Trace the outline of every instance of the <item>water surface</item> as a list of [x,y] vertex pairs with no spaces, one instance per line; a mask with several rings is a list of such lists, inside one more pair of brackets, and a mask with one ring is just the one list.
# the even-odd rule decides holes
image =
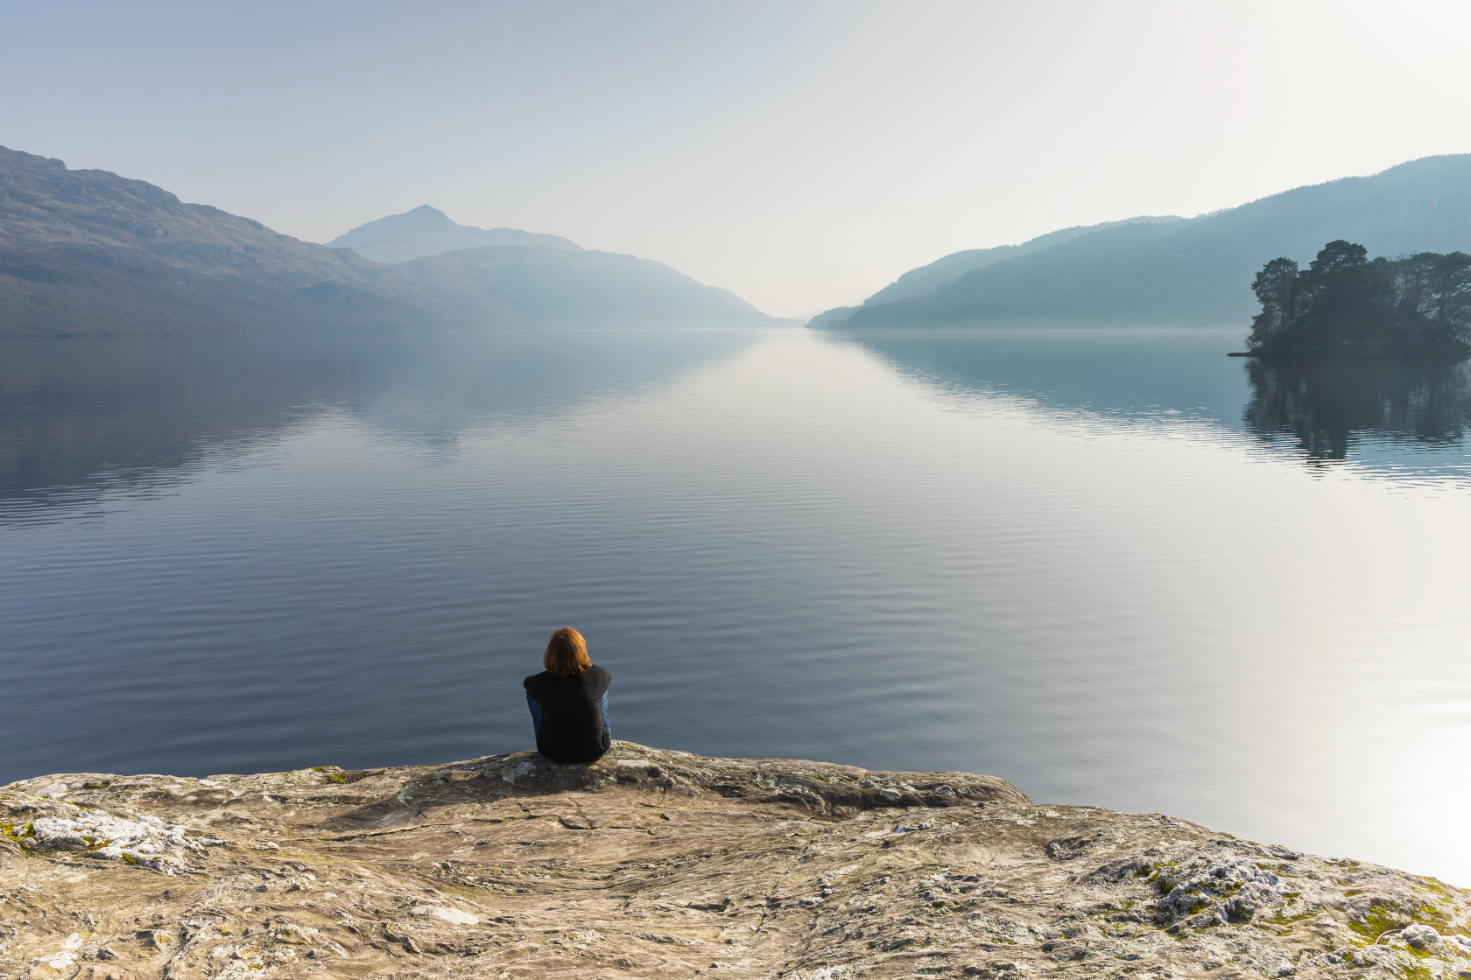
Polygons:
[[7,341],[0,359],[0,663],[6,676],[0,782],[55,771],[207,773],[448,761],[531,746],[521,687],[552,627],[576,625],[615,677],[611,704],[617,737],[711,754],[813,757],[876,768],[968,770],[1006,776],[1035,799],[1167,812],[1258,840],[1394,864],[1471,886],[1465,759],[1471,746],[1471,591],[1466,369],[1376,368],[1292,373],[1225,358],[1240,331],[1064,331],[823,335],[800,331],[507,334],[349,339]]

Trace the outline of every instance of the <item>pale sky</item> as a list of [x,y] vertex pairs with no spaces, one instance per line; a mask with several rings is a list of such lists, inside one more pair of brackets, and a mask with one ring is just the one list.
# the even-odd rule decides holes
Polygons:
[[318,243],[366,221],[429,203],[465,224],[563,234],[584,246],[661,260],[702,281],[732,289],[773,315],[801,315],[860,300],[911,268],[957,250],[1018,242],[1056,228],[1145,214],[1198,214],[1308,183],[1371,173],[1422,155],[1471,151],[1468,0],[1318,0],[970,2],[582,3],[0,3],[0,144],[140,179]]

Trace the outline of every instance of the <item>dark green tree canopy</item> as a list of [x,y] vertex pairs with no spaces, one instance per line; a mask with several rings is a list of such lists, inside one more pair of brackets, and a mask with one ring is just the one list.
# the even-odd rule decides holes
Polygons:
[[1251,287],[1262,305],[1249,338],[1250,353],[1258,357],[1295,358],[1330,356],[1386,356],[1459,359],[1467,357],[1471,349],[1471,258],[1461,251],[1444,255],[1428,252],[1392,260],[1382,258],[1368,259],[1365,247],[1341,239],[1327,244],[1306,270],[1289,258],[1272,259],[1257,274]]

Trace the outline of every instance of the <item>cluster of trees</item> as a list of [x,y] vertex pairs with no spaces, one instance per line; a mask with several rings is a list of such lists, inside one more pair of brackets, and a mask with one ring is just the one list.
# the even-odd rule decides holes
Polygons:
[[1404,357],[1466,358],[1471,352],[1471,257],[1462,251],[1441,255],[1427,252],[1392,260],[1381,257],[1369,261],[1365,247],[1341,239],[1327,244],[1306,270],[1287,257],[1270,260],[1255,277],[1252,288],[1261,304],[1249,338],[1250,354],[1260,357],[1301,357],[1331,355],[1392,355]]

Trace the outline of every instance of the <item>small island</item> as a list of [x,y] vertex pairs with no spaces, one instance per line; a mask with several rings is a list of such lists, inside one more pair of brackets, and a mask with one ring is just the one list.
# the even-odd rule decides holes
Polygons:
[[1250,350],[1236,355],[1281,360],[1356,357],[1373,357],[1427,360],[1462,360],[1471,355],[1471,257],[1460,251],[1445,254],[1426,252],[1393,260],[1382,257],[1369,260],[1364,246],[1338,239],[1325,246],[1306,270],[1289,258],[1273,258],[1257,274],[1251,286],[1261,305],[1248,340]]

